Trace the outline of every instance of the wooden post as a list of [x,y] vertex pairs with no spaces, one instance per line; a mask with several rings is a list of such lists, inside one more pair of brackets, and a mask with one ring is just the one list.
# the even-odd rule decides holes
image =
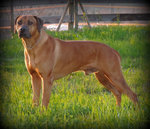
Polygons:
[[[59,31],[61,25],[68,9],[69,9],[69,22],[68,26],[69,30],[74,28],[73,27],[75,24],[75,30],[78,30],[78,2],[80,6],[83,13],[83,15],[85,19],[85,21],[89,24],[87,25],[91,28],[90,24],[88,20],[88,17],[87,17],[84,9],[80,1],[81,0],[68,0],[68,2],[64,12],[63,15],[62,15],[57,28],[56,31]],[[74,19],[73,17],[74,15]]]
[[64,13],[61,18],[59,22],[59,24],[56,31],[60,31],[59,30],[64,18],[69,7],[69,0],[65,9]]
[[14,34],[14,13],[13,4],[13,0],[11,0],[11,15],[10,13],[11,17],[11,20],[10,18],[11,24],[11,33]]
[[75,26],[75,30],[78,30],[78,0],[74,0],[74,20]]
[[74,17],[73,16],[74,12],[74,8],[73,3],[74,5],[73,0],[68,0],[69,2],[69,18],[68,29],[71,30],[73,29]]
[[80,0],[78,0],[80,6],[83,13],[83,16],[89,27],[90,29],[91,27],[91,25],[90,24],[87,16],[82,4],[81,4]]

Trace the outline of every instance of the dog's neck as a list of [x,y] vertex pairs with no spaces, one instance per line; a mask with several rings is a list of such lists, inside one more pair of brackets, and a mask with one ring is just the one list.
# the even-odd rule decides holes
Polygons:
[[48,36],[44,30],[43,29],[39,32],[41,33],[37,32],[30,38],[22,38],[22,42],[25,49],[29,51],[33,50],[36,46],[40,45],[45,42],[48,38]]

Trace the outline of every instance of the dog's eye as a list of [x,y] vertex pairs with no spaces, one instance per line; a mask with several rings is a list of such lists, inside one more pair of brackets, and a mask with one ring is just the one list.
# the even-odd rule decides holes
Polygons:
[[32,21],[28,21],[28,25],[32,25],[34,23]]
[[21,25],[22,23],[21,19],[19,22],[18,20],[18,25]]

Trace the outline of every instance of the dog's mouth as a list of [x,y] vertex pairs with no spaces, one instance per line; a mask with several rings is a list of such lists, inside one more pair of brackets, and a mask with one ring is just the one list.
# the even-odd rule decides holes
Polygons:
[[31,38],[31,35],[29,33],[25,33],[19,32],[21,33],[18,33],[19,38]]

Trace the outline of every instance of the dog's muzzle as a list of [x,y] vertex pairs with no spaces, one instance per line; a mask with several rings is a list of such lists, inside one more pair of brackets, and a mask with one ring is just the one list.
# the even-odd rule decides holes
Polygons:
[[24,26],[26,25],[22,26],[19,30],[18,36],[21,38],[30,38],[31,37],[28,26]]

